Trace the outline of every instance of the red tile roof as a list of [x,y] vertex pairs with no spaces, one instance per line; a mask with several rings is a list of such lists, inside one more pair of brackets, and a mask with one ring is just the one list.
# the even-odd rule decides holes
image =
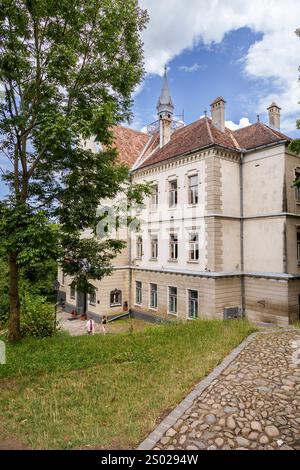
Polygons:
[[119,161],[126,164],[130,167],[134,164],[144,149],[150,138],[149,135],[142,132],[137,131],[133,129],[122,126],[115,126],[113,129],[114,146],[118,149],[118,157]]
[[214,145],[221,146],[233,150],[241,151],[243,149],[247,150],[268,144],[275,143],[281,141],[290,141],[290,138],[260,122],[235,131],[226,128],[223,133],[213,125],[211,118],[205,117],[196,121],[173,132],[170,142],[155,151],[138,165],[138,169],[162,162],[171,158]]
[[287,136],[276,130],[260,122],[256,123],[243,128],[238,129],[234,131],[234,135],[238,142],[241,148],[247,149],[247,150],[258,147],[263,145],[275,143],[279,141],[285,140],[290,141],[291,139]]

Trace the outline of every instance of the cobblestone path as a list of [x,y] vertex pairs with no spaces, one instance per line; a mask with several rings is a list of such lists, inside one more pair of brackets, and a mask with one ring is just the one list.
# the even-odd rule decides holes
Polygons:
[[155,449],[186,449],[191,450],[206,449],[211,450],[224,449],[259,449],[263,450],[284,449],[300,449],[300,353],[300,330],[259,333],[227,368],[208,387],[176,423],[173,427],[168,429],[156,445]]

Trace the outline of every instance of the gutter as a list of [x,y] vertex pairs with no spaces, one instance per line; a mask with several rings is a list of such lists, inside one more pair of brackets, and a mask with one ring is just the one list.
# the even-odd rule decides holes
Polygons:
[[[241,216],[240,223],[240,250],[241,268],[241,272],[244,273],[244,221],[243,214],[244,216],[243,205],[244,204],[243,197],[243,159],[244,153],[245,152],[241,151],[240,166],[240,218]],[[241,291],[242,311],[242,315],[244,318],[245,314],[245,281],[244,276],[241,276]]]

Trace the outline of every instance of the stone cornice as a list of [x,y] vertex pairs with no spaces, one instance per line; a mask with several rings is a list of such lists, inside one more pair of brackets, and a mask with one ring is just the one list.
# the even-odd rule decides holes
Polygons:
[[240,162],[240,152],[237,150],[232,150],[215,145],[211,145],[206,148],[202,150],[198,151],[193,151],[187,154],[180,155],[147,167],[139,169],[139,168],[132,170],[133,179],[135,177],[146,176],[150,174],[155,174],[168,169],[172,168],[176,168],[183,165],[193,162],[202,160],[209,157],[218,157],[222,159],[231,160],[231,161]]

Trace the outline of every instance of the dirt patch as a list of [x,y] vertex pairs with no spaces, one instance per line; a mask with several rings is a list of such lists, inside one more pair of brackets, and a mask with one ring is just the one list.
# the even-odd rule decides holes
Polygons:
[[0,438],[0,450],[29,450],[29,448],[27,447],[18,440],[14,438],[9,438],[11,439],[7,439],[1,440]]

